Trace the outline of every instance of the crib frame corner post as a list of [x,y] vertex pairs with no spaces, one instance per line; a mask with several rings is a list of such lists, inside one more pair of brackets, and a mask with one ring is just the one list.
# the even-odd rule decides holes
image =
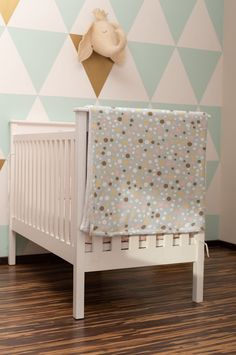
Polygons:
[[84,318],[84,303],[85,283],[85,273],[81,266],[81,259],[79,263],[75,262],[73,266],[73,316],[75,320],[82,319]]
[[9,243],[8,260],[8,264],[11,265],[15,265],[16,263],[16,232],[11,229],[11,226],[9,226]]
[[205,234],[203,233],[199,233],[196,237],[197,241],[196,242],[196,259],[193,263],[193,281],[192,298],[193,302],[200,303],[203,301],[204,276],[204,250]]
[[13,134],[14,124],[10,122],[10,135],[11,133],[10,142],[10,153],[8,163],[8,181],[9,203],[9,222],[8,243],[8,264],[11,265],[15,265],[16,263],[16,233],[12,228],[12,220],[15,208],[13,199],[14,197],[14,192],[15,194],[14,188],[15,170],[14,172],[15,164],[15,156],[14,147]]
[[84,308],[85,276],[85,267],[84,263],[85,255],[85,233],[80,230],[80,226],[82,221],[84,206],[85,195],[86,177],[87,144],[87,135],[88,113],[88,109],[79,109],[75,111],[76,117],[75,144],[76,148],[75,161],[75,178],[74,195],[75,199],[74,216],[74,250],[73,273],[73,316],[76,320],[84,318]]

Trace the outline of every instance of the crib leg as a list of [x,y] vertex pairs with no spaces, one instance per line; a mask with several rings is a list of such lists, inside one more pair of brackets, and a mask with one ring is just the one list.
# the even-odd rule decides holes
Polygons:
[[73,267],[73,317],[76,319],[83,319],[84,317],[84,293],[85,289],[84,285],[85,279],[85,273],[77,268],[75,264]]
[[16,232],[14,232],[9,226],[9,246],[8,263],[10,265],[15,265],[16,263]]
[[203,301],[203,292],[204,272],[204,242],[205,238],[203,233],[202,233],[197,236],[197,253],[196,260],[193,264],[193,285],[192,300],[195,302],[199,303]]

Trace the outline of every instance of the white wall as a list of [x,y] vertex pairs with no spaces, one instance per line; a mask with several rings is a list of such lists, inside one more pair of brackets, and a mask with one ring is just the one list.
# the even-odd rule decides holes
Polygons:
[[236,22],[235,18],[236,10],[236,0],[227,0],[225,3],[224,38],[224,53],[223,76],[223,109],[222,132],[222,154],[221,158],[222,166],[222,192],[221,196],[222,208],[220,227],[220,239],[229,242],[236,244],[236,232],[235,228],[236,224],[236,44],[235,40],[236,32]]

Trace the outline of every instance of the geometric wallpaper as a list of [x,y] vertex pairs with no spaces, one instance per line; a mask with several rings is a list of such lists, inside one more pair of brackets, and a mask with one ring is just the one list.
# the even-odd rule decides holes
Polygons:
[[[207,111],[210,115],[207,148],[207,239],[217,239],[219,231],[221,174],[220,153],[221,109],[222,104],[223,16],[224,0],[39,0],[0,0],[0,256],[7,255],[8,208],[7,183],[7,159],[9,151],[9,124],[10,119],[54,121],[74,121],[73,107],[90,104],[163,108]],[[127,34],[128,43],[125,63],[121,66],[111,65],[97,87],[93,63],[87,65],[79,63],[74,41],[86,31],[93,19],[92,10],[98,7],[108,12],[110,21],[119,22]],[[23,239],[18,239],[18,253],[30,254],[39,251]]]

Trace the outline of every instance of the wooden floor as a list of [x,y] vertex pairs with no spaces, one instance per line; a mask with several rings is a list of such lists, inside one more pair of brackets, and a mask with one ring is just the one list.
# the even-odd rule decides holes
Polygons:
[[215,247],[210,250],[211,258],[206,260],[205,275],[205,301],[201,304],[194,304],[191,300],[191,264],[90,273],[86,277],[86,295],[85,320],[75,321],[72,317],[72,266],[63,262],[24,264],[11,267],[0,265],[0,355],[23,354],[53,354],[58,355],[81,354],[133,354],[200,354],[236,354],[236,250]]

